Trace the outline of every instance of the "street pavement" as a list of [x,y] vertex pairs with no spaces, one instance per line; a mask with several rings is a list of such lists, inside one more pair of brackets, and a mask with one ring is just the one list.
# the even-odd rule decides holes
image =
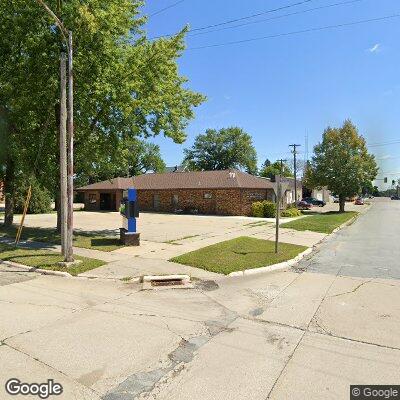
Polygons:
[[373,202],[373,207],[366,213],[361,215],[356,223],[329,238],[312,258],[302,262],[299,267],[305,267],[309,271],[358,277],[371,278],[400,279],[400,201],[393,201],[387,198],[375,198]]
[[[368,224],[368,217],[379,222],[390,208],[397,213],[397,203],[375,202],[370,210],[352,225],[322,244],[307,263],[291,270],[240,277],[227,277],[195,281],[195,289],[168,289],[142,290],[140,284],[107,279],[70,278],[13,273],[4,265],[0,271],[1,282],[0,291],[0,399],[25,398],[8,396],[4,390],[4,382],[13,376],[27,382],[43,382],[50,378],[63,385],[64,393],[58,399],[87,400],[170,399],[185,400],[348,399],[350,384],[400,384],[400,280],[379,277],[342,274],[342,269],[326,270],[320,259],[320,254],[358,225]],[[381,242],[386,249],[380,253],[388,256],[392,242]],[[379,240],[379,228],[375,226],[373,240]],[[371,243],[364,242],[366,252]],[[336,250],[339,257],[343,247]],[[387,261],[376,259],[382,265]]]

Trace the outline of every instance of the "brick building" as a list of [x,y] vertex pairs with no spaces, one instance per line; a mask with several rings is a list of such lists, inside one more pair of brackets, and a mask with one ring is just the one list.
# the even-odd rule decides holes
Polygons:
[[267,179],[258,177],[236,170],[177,172],[144,174],[131,178],[115,178],[111,180],[100,182],[76,189],[84,195],[85,209],[89,211],[108,210],[118,211],[124,190],[128,188],[136,188],[138,192],[139,207],[141,211],[158,211],[162,212],[189,211],[197,210],[199,214],[230,215],[250,215],[251,203],[265,199],[274,200],[274,183]]

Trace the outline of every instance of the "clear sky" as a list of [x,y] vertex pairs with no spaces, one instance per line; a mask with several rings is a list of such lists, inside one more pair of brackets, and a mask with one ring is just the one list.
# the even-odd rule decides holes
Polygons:
[[[241,126],[251,135],[261,164],[266,158],[273,160],[290,157],[288,145],[292,143],[302,144],[301,151],[304,158],[306,133],[308,137],[310,156],[313,146],[320,140],[324,127],[340,125],[347,117],[353,121],[370,144],[397,142],[389,145],[378,145],[370,148],[378,158],[381,168],[379,178],[388,177],[389,181],[400,177],[400,17],[333,29],[329,29],[201,49],[193,48],[305,30],[400,14],[400,0],[361,0],[302,13],[302,11],[344,2],[347,0],[213,0],[147,0],[143,12],[151,16],[147,25],[148,37],[175,33],[188,23],[192,29],[220,23],[299,3],[303,4],[217,27],[190,32],[187,38],[187,49],[179,61],[180,70],[189,80],[188,87],[206,95],[208,100],[196,110],[196,116],[187,129],[188,139],[184,145],[178,145],[163,136],[153,141],[160,145],[162,154],[168,165],[178,165],[183,157],[183,148],[191,146],[196,135],[210,128]],[[221,29],[243,24],[248,25],[227,29]]]

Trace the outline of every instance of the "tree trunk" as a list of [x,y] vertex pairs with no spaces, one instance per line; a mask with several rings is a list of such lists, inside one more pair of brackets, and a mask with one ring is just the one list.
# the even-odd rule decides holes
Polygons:
[[10,158],[8,158],[6,164],[6,169],[4,185],[5,201],[5,211],[4,226],[8,227],[13,224],[14,212],[15,183],[15,166],[13,160]]
[[340,213],[344,213],[345,211],[345,197],[343,196],[339,196],[339,211]]
[[60,195],[59,188],[57,188],[57,190],[55,198],[55,208],[57,212],[57,225],[56,229],[58,233],[61,233],[61,220],[60,201]]

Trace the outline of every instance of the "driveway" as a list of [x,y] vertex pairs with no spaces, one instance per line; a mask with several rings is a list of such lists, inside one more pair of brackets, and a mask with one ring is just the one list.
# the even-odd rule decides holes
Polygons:
[[368,213],[361,215],[356,223],[328,239],[315,255],[301,263],[300,267],[305,268],[309,271],[331,274],[336,274],[356,277],[373,278],[400,279],[400,247],[399,243],[400,233],[400,201],[392,201],[387,198],[377,198],[372,201],[372,206]]

